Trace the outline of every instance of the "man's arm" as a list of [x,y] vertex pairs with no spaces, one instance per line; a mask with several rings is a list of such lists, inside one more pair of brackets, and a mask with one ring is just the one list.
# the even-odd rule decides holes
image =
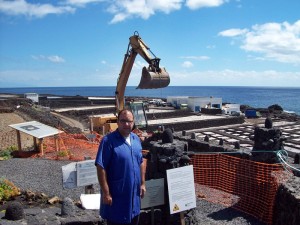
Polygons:
[[97,173],[98,179],[102,192],[103,197],[102,195],[103,203],[105,204],[112,205],[112,198],[110,194],[109,187],[107,181],[107,177],[106,172],[101,166],[97,165]]
[[140,194],[141,192],[141,198],[143,198],[146,192],[145,178],[146,168],[146,160],[143,160],[143,162],[140,166],[141,176],[141,189]]

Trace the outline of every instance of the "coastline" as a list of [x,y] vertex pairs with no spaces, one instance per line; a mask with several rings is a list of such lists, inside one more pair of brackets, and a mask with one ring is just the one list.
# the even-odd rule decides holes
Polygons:
[[[161,89],[137,89],[133,86],[127,86],[125,92],[125,96],[130,97],[137,96],[153,98],[166,98],[169,96],[190,96],[192,97],[197,96],[208,97],[212,96],[218,98],[222,98],[223,102],[244,105],[248,105],[255,108],[265,108],[275,104],[280,105],[285,110],[300,115],[300,104],[296,104],[300,102],[300,87],[271,87],[237,86],[171,86]],[[105,96],[114,97],[115,91],[115,86],[92,86],[90,87],[41,87],[7,88],[0,88],[0,93],[5,93],[18,94],[24,97],[24,93],[37,93],[41,95],[72,96],[80,96],[84,97],[93,96]]]

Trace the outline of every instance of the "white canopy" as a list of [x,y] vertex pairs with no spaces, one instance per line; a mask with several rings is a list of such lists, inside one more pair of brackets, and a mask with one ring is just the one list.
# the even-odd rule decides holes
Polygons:
[[42,138],[55,135],[60,133],[63,132],[57,129],[41,123],[36,121],[29,121],[31,122],[26,122],[22,123],[9,125],[11,127],[17,130],[25,133],[37,138]]

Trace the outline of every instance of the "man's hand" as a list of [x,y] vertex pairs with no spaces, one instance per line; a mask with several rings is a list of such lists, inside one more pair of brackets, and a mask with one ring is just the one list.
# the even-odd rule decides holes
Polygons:
[[99,182],[102,192],[102,200],[103,204],[112,205],[112,198],[110,194],[109,187],[107,181],[106,172],[101,166],[97,165],[97,174]]
[[142,184],[140,188],[140,194],[141,198],[144,198],[146,192],[146,188],[145,184]]
[[110,194],[103,194],[102,199],[104,204],[106,204],[111,206],[112,204],[112,198]]

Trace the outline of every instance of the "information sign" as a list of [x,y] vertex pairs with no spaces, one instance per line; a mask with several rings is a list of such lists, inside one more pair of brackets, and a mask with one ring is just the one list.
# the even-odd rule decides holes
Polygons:
[[77,186],[77,181],[76,162],[73,162],[63,166],[62,165],[63,182],[63,188],[69,189],[76,188]]
[[142,209],[156,206],[165,204],[164,203],[164,178],[160,178],[162,179],[155,179],[146,181],[146,193],[143,199],[141,199],[141,207]]
[[191,209],[196,207],[196,200],[194,180],[193,165],[188,165],[190,166],[186,166],[168,170],[167,171],[168,192],[169,196],[170,214],[172,214],[180,212]]
[[85,186],[98,183],[97,174],[95,163],[95,160],[84,160],[86,161],[77,162],[77,186]]

